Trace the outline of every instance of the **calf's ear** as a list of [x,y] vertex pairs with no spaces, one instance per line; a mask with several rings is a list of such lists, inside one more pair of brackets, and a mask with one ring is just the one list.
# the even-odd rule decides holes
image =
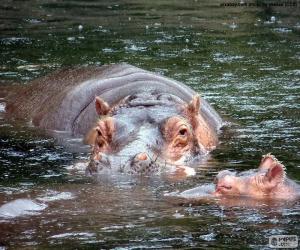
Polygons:
[[108,103],[104,101],[104,100],[97,96],[95,99],[95,105],[96,111],[99,116],[106,115],[108,114],[111,109]]
[[285,178],[286,174],[285,170],[285,166],[278,162],[276,162],[272,164],[272,165],[268,170],[265,175],[264,180],[272,187],[274,187],[283,182]]
[[270,153],[269,153],[265,155],[263,155],[263,156],[260,163],[259,168],[259,169],[263,169],[267,170],[271,168],[273,164],[277,163],[278,161],[275,156]]

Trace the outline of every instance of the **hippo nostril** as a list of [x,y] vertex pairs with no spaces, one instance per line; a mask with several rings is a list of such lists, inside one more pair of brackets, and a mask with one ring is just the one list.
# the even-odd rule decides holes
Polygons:
[[130,171],[133,173],[145,174],[158,171],[159,167],[159,166],[156,162],[156,160],[153,161],[150,157],[148,153],[144,152],[143,152],[136,154],[133,159],[130,166]]
[[94,161],[100,161],[102,158],[102,154],[100,153],[98,153],[94,155],[93,158]]
[[[110,160],[108,156],[107,155],[100,152],[98,152],[91,156],[89,165],[93,166],[100,166],[101,164],[101,169],[104,168],[110,168],[111,166]],[[96,167],[98,168],[100,167]]]
[[143,153],[145,152],[141,153],[140,153],[136,155],[136,159],[140,161],[144,161],[148,160],[148,156],[147,153]]

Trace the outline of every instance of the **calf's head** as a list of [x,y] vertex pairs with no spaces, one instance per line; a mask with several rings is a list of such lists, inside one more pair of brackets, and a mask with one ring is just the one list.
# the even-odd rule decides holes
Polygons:
[[273,155],[267,154],[269,155],[263,156],[261,163],[257,171],[252,172],[250,171],[245,172],[239,175],[233,172],[226,170],[219,172],[216,178],[216,187],[215,194],[225,196],[244,196],[261,197],[265,197],[271,195],[275,192],[279,185],[283,184],[285,180],[286,176],[285,172],[285,168]]

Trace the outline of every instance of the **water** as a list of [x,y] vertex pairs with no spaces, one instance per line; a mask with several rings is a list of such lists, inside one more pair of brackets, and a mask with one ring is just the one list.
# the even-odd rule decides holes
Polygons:
[[26,84],[32,79],[66,66],[83,65],[100,65],[108,63],[125,62],[162,74],[186,83],[207,99],[229,123],[221,136],[221,144],[212,154],[208,162],[198,167],[196,176],[183,180],[175,180],[167,176],[148,178],[124,176],[100,176],[94,179],[85,176],[83,171],[73,170],[72,165],[87,160],[87,152],[78,153],[61,146],[54,139],[28,124],[6,120],[3,115],[4,106],[0,98],[0,169],[0,205],[15,200],[21,202],[28,201],[36,209],[14,217],[3,217],[0,221],[0,245],[16,249],[56,249],[62,247],[66,249],[89,249],[110,248],[114,249],[169,248],[245,248],[258,249],[267,248],[269,236],[279,234],[300,234],[300,205],[281,202],[272,203],[235,201],[205,202],[190,205],[171,202],[164,197],[165,192],[181,191],[211,182],[218,171],[224,169],[247,170],[257,166],[262,154],[272,152],[286,165],[288,176],[300,182],[300,128],[300,38],[300,7],[219,7],[220,1],[138,1],[134,0],[114,1],[15,1],[3,0],[0,4],[1,21],[0,26],[0,85]]

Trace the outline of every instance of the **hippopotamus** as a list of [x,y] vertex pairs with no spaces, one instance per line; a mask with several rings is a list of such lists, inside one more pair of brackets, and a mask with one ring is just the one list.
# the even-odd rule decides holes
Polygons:
[[64,131],[76,137],[85,137],[85,143],[92,145],[91,163],[88,168],[89,172],[96,172],[104,168],[113,168],[117,166],[120,171],[141,172],[156,171],[167,164],[188,165],[200,159],[217,146],[219,130],[222,126],[222,119],[207,101],[200,97],[194,90],[179,82],[124,63],[120,64],[106,65],[99,67],[88,67],[60,70],[49,75],[35,80],[20,90],[6,97],[6,113],[10,116],[29,120],[36,126],[47,130]]
[[284,165],[276,159],[277,158],[269,153],[269,154],[263,156],[260,165],[256,171],[247,171],[238,175],[233,172],[226,170],[220,171],[216,177],[216,189],[214,195],[221,196],[249,196],[255,198],[284,199],[295,199],[300,197],[300,185],[286,176],[286,169]]
[[263,156],[258,169],[245,171],[238,174],[228,170],[223,170],[218,173],[215,179],[215,185],[211,184],[207,184],[179,193],[174,193],[166,194],[166,196],[194,200],[201,199],[222,198],[232,198],[236,200],[248,198],[259,200],[296,200],[300,198],[300,185],[286,176],[285,166],[278,161],[276,157],[269,153]]

